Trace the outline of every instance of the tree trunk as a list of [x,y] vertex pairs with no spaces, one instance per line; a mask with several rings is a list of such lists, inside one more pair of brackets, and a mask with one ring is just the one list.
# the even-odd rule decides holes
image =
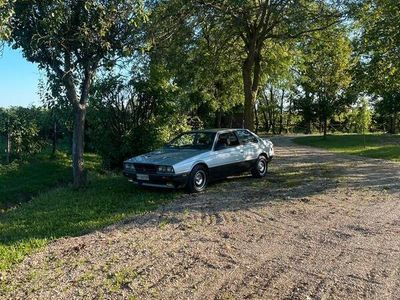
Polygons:
[[389,119],[388,133],[393,134],[394,134],[395,130],[394,129],[394,113],[391,113]]
[[283,128],[283,116],[284,100],[285,93],[286,92],[282,91],[282,95],[280,105],[280,121],[279,134],[282,134]]
[[287,128],[286,133],[290,133],[291,131],[291,126],[292,112],[292,108],[293,102],[291,96],[289,99],[289,104],[288,115],[286,124]]
[[264,121],[264,130],[268,133],[270,129],[269,123],[268,119],[267,114],[263,109],[262,114]]
[[215,123],[215,127],[217,128],[221,128],[222,112],[221,110],[217,110],[216,114]]
[[72,146],[73,186],[76,189],[82,187],[86,184],[86,174],[84,171],[84,161],[83,157],[84,151],[85,122],[87,105],[91,83],[97,67],[97,63],[93,62],[87,61],[85,65],[84,74],[81,84],[81,91],[79,99],[78,97],[76,87],[72,73],[73,68],[71,62],[71,52],[65,52],[65,68],[66,72],[63,73],[61,77],[66,89],[66,95],[74,110],[74,122]]
[[244,93],[245,97],[244,104],[244,128],[248,129],[252,131],[254,130],[254,100],[255,102],[254,96],[252,90],[252,70],[253,64],[250,59],[251,58],[247,58],[244,63],[242,72],[243,78]]
[[271,84],[270,91],[270,101],[268,111],[270,123],[271,128],[274,135],[276,134],[276,120],[274,111],[275,109],[275,103],[274,90],[272,85]]
[[308,125],[306,134],[311,134],[312,132],[312,121],[310,120],[308,120],[307,125]]
[[255,132],[257,135],[259,128],[259,123],[258,112],[259,111],[255,110],[255,123],[256,121],[255,126],[256,124],[255,128]]
[[74,119],[73,142],[72,150],[73,170],[73,188],[80,188],[86,184],[86,174],[84,171],[84,161],[83,157],[84,151],[84,135],[86,112],[86,107],[83,105],[79,105],[74,107]]
[[54,121],[53,128],[53,138],[52,153],[53,157],[55,155],[57,146],[57,123],[58,122]]
[[261,54],[262,44],[256,46],[254,45],[249,49],[247,57],[243,64],[242,71],[244,91],[245,98],[244,105],[244,127],[250,131],[254,131],[255,125],[255,103],[257,96],[259,86],[261,71]]
[[327,117],[324,117],[323,122],[323,130],[324,138],[326,138],[327,134]]

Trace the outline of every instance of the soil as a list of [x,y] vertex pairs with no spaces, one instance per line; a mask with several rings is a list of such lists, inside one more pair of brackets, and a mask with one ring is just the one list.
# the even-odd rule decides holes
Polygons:
[[292,144],[289,138],[275,138],[276,157],[270,164],[269,176],[260,180],[245,175],[211,185],[206,192],[198,195],[181,194],[177,200],[151,213],[133,218],[100,231],[79,237],[60,239],[50,244],[46,249],[30,256],[4,276],[1,299],[396,299],[400,299],[400,165],[381,160],[334,154],[326,151]]

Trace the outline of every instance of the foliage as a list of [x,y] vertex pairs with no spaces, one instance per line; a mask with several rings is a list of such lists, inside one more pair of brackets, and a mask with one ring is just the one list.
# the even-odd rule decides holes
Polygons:
[[40,137],[40,123],[45,112],[38,108],[33,107],[29,108],[18,107],[14,107],[7,109],[0,109],[0,135],[4,136],[5,141],[9,135],[9,139],[11,151],[11,156],[15,158],[16,157],[27,156],[39,152],[44,146],[44,142]]
[[[279,1],[234,1],[230,0],[218,1],[194,1],[190,2],[178,0],[161,2],[158,8],[167,16],[162,19],[168,21],[162,36],[169,36],[177,39],[181,49],[190,50],[205,49],[207,56],[199,56],[205,63],[214,62],[206,68],[206,74],[212,74],[213,78],[203,77],[211,83],[212,90],[216,93],[220,92],[218,87],[230,82],[229,78],[241,75],[242,91],[244,98],[244,123],[246,128],[254,130],[254,106],[264,73],[272,70],[274,66],[267,63],[273,55],[268,51],[270,46],[288,40],[297,38],[308,32],[321,30],[330,26],[338,19],[338,12],[336,6],[325,1]],[[233,70],[232,77],[224,75],[224,70]],[[229,55],[230,59],[217,60],[222,52],[223,56]],[[184,30],[175,30],[171,24],[177,24],[178,29],[183,26]],[[195,74],[202,74],[198,69]]]
[[121,168],[123,161],[130,157],[144,153],[159,147],[168,141],[176,134],[191,129],[187,124],[187,117],[180,114],[175,98],[177,94],[175,87],[163,78],[163,70],[153,64],[146,80],[133,78],[130,82],[124,82],[122,76],[110,76],[96,82],[89,112],[89,134],[91,138],[92,148],[102,156],[104,165],[108,168]]
[[398,92],[400,88],[400,63],[399,59],[400,39],[398,34],[400,19],[400,13],[398,1],[390,0],[366,0],[359,3],[354,15],[356,22],[356,45],[357,53],[360,57],[359,62],[359,67],[357,71],[358,77],[365,91],[376,96],[376,110],[379,115],[378,119],[384,129],[391,133],[397,133],[400,127],[400,93]]
[[[364,136],[362,135],[331,135],[324,139],[318,136],[302,137],[295,138],[294,141],[299,144],[322,148],[339,153],[364,156],[374,158],[379,158],[397,161],[400,161],[400,135],[370,134],[368,134]],[[364,137],[365,139],[365,147],[364,144]]]
[[3,49],[2,49],[5,39],[6,41],[9,37],[9,28],[7,28],[7,24],[12,15],[12,11],[9,7],[9,2],[6,0],[0,0],[0,53],[1,55]]
[[[262,67],[265,68],[261,82],[261,92],[256,103],[259,104],[258,109],[263,117],[264,129],[267,132],[272,132],[273,134],[282,133],[284,128],[285,107],[287,110],[287,122],[291,121],[293,94],[295,87],[295,74],[293,70],[295,67],[296,61],[299,54],[292,43],[287,42],[278,44],[273,43],[269,43],[265,50],[268,54],[267,58],[263,61]],[[258,111],[256,113],[256,123],[258,120]]]
[[368,101],[366,98],[362,98],[361,101],[360,105],[357,109],[354,122],[356,126],[356,132],[359,133],[363,133],[368,132],[371,125],[372,120],[371,111],[369,107]]
[[54,155],[57,150],[58,141],[65,138],[71,139],[73,124],[73,113],[61,84],[55,80],[50,81],[40,80],[39,85],[39,95],[43,106],[43,110],[46,112],[43,117],[40,131],[43,138],[52,140],[53,147],[52,154]]
[[305,40],[300,46],[304,56],[304,60],[300,69],[299,85],[301,89],[301,95],[297,105],[301,112],[305,121],[311,123],[317,117],[323,124],[325,136],[327,129],[327,121],[336,113],[340,113],[349,104],[345,92],[351,81],[351,76],[350,72],[351,64],[351,56],[352,50],[349,38],[342,26],[336,26],[330,28],[323,32],[317,32]]
[[[168,1],[157,6],[151,18],[150,31],[149,35],[154,42],[150,55],[151,63],[164,66],[165,74],[175,86],[177,91],[175,100],[181,104],[181,113],[199,117],[205,125],[221,127],[221,115],[231,113],[235,106],[242,104],[242,84],[240,67],[237,62],[240,58],[237,46],[228,39],[231,39],[221,32],[221,28],[205,15],[196,14],[196,9],[192,4],[179,1]],[[188,15],[192,17],[184,19]]]
[[389,91],[383,93],[382,97],[378,97],[375,101],[375,109],[376,113],[375,116],[377,121],[380,126],[381,130],[392,134],[397,133],[400,129],[400,93],[397,91],[393,91],[387,90]]

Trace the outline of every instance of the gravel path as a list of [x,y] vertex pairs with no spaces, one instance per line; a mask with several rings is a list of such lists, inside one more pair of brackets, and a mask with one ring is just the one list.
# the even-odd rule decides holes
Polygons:
[[177,200],[153,213],[131,219],[102,231],[79,237],[58,240],[41,252],[29,257],[8,274],[2,287],[1,299],[394,299],[400,299],[400,165],[384,161],[333,154],[322,150],[292,145],[288,138],[276,138],[277,157],[271,164],[268,178],[256,180],[246,176],[231,179],[212,185],[206,193],[193,196],[184,194]]

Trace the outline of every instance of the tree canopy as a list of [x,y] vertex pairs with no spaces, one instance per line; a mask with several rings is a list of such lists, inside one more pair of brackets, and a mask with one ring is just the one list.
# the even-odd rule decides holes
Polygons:
[[21,48],[26,58],[30,61],[36,63],[48,73],[49,80],[54,80],[63,85],[66,92],[66,96],[74,110],[73,166],[74,172],[74,186],[79,187],[83,185],[85,180],[83,169],[84,131],[86,111],[90,88],[94,77],[102,64],[112,63],[117,58],[131,53],[137,48],[138,40],[141,35],[141,25],[146,19],[146,13],[142,2],[134,0],[130,1],[105,1],[95,0],[91,1],[75,0],[65,1],[55,0],[47,1],[12,1],[12,16],[8,24],[10,31],[9,41],[14,48]]

